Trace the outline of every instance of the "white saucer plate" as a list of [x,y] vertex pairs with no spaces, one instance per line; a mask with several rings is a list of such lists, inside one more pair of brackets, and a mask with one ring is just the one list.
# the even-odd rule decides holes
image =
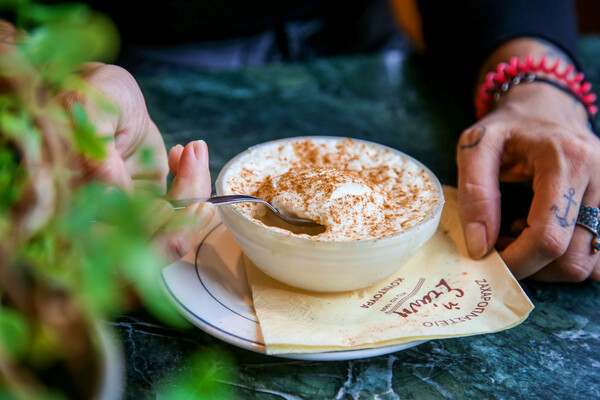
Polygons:
[[[248,286],[241,249],[217,216],[199,243],[197,250],[183,259],[162,269],[162,282],[167,294],[185,318],[202,330],[219,339],[238,347],[266,355],[266,350],[258,321],[253,308],[251,292]],[[352,360],[387,354],[407,349],[423,343],[423,340],[402,344],[368,349],[302,354],[283,354],[276,357],[303,360],[328,361]]]

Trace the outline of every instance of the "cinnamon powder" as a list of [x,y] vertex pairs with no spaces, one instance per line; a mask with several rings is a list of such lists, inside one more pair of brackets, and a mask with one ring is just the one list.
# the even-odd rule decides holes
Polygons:
[[[324,233],[310,237],[316,240],[334,240],[338,241],[357,240],[386,237],[413,227],[426,218],[441,200],[437,194],[430,173],[408,159],[388,149],[351,139],[335,140],[324,138],[313,138],[280,143],[275,146],[259,147],[240,160],[242,166],[231,171],[226,181],[230,193],[241,194],[251,194],[264,199],[292,214],[310,218],[327,227]],[[260,205],[235,205],[242,212],[262,224],[256,217],[266,212]],[[357,193],[344,193],[346,187],[357,189]],[[331,198],[335,193],[342,193],[341,197]]]

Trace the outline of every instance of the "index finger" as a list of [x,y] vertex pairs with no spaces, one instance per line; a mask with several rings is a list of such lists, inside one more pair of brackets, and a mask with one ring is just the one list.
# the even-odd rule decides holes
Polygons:
[[501,144],[493,136],[488,134],[488,129],[483,125],[477,125],[463,132],[459,141],[457,149],[458,179],[458,205],[466,242],[469,253],[473,258],[481,258],[492,248],[498,235],[500,224],[500,206],[499,173],[501,157]]

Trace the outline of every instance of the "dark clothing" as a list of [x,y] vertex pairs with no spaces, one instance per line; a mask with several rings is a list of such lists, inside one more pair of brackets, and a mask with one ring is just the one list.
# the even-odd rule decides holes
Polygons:
[[[398,33],[386,0],[244,0],[174,0],[162,2],[143,0],[86,0],[93,8],[105,12],[116,22],[123,39],[125,54],[148,58],[157,57],[178,66],[207,69],[228,69],[279,61],[294,61],[338,54],[367,52],[393,48],[405,50],[408,46]],[[574,6],[572,0],[418,0],[428,52],[443,65],[444,69],[455,67],[461,71],[463,80],[473,79],[477,70],[487,55],[500,44],[515,37],[526,36],[543,38],[555,44],[577,61],[576,41],[577,33]]]
[[105,12],[115,21],[122,36],[125,54],[142,58],[160,58],[161,62],[177,61],[177,65],[203,69],[229,69],[281,61],[295,61],[330,55],[369,52],[390,48],[408,49],[408,43],[398,32],[386,0],[350,0],[346,2],[305,0],[270,0],[250,1],[228,0],[178,0],[160,3],[137,0],[87,0],[92,8]]
[[517,37],[534,37],[547,40],[563,50],[577,65],[577,30],[576,17],[573,0],[471,0],[467,1],[419,0],[418,5],[422,17],[424,34],[429,52],[438,60],[451,67],[458,66],[468,78],[473,79],[486,57],[502,43]]
[[142,45],[159,45],[214,40],[221,40],[256,35],[267,30],[276,28],[290,21],[324,20],[335,24],[347,19],[354,20],[365,11],[368,1],[352,0],[343,2],[343,14],[334,0],[315,1],[307,0],[269,0],[251,1],[229,0],[174,0],[161,2],[142,0],[89,0],[88,3],[95,9],[106,12],[117,22],[126,42]]

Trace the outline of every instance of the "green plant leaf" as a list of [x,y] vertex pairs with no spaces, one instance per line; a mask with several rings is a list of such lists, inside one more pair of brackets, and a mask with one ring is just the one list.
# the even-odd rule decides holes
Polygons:
[[105,158],[107,154],[107,151],[105,146],[106,142],[112,140],[112,138],[104,138],[97,135],[95,127],[88,119],[87,113],[81,104],[75,103],[73,107],[73,117],[74,123],[73,134],[77,150],[89,157],[95,159],[100,160]]
[[9,209],[21,195],[23,191],[27,175],[26,171],[20,165],[16,153],[13,149],[3,146],[0,149],[0,193],[3,193],[0,197],[0,212],[4,211]]
[[154,153],[151,148],[147,147],[143,147],[141,150],[140,157],[140,161],[142,165],[142,167],[150,169],[156,165],[156,158]]
[[134,285],[144,304],[150,312],[158,318],[167,323],[174,326],[186,327],[190,324],[179,314],[171,303],[167,298],[160,284],[160,269],[165,265],[163,258],[156,254],[155,250],[147,246],[143,246],[138,249],[131,248],[123,263],[123,271]]
[[232,359],[225,351],[216,349],[206,349],[201,352],[193,355],[187,362],[182,372],[176,378],[174,382],[163,382],[161,390],[161,399],[170,400],[206,400],[219,399],[226,400],[238,398],[235,393],[226,382],[232,382],[236,373],[236,369]]
[[[61,190],[68,187],[70,175],[65,163],[57,162],[52,169],[52,182],[58,190],[56,213],[40,230],[23,238],[15,236],[9,207],[18,200],[28,177],[21,164],[19,148],[34,159],[41,155],[41,132],[35,127],[38,121],[49,121],[56,132],[43,132],[68,139],[75,150],[92,159],[100,160],[106,157],[109,138],[101,137],[81,104],[75,104],[70,114],[58,107],[45,106],[47,101],[62,90],[77,90],[68,85],[75,82],[82,63],[90,61],[110,61],[116,54],[119,44],[118,34],[113,23],[103,15],[93,12],[84,4],[47,5],[31,0],[0,0],[0,11],[8,11],[16,15],[17,26],[28,30],[28,39],[15,46],[14,58],[3,64],[0,76],[21,81],[26,91],[13,94],[0,94],[0,128],[4,138],[0,141],[0,239],[10,238],[9,260],[0,260],[9,264],[13,259],[31,268],[31,274],[65,291],[91,320],[128,311],[124,295],[123,279],[127,279],[139,294],[148,310],[167,323],[178,326],[191,326],[168,301],[160,284],[160,270],[166,263],[149,241],[152,234],[151,207],[157,195],[132,196],[117,189],[109,190],[105,185],[85,184],[74,190]],[[3,308],[0,302],[0,356],[14,358],[25,357],[33,368],[40,365],[51,367],[53,362],[61,357],[57,332],[8,308]],[[230,379],[233,364],[225,354],[209,352],[191,360],[184,374],[175,378],[180,383],[167,393],[167,399],[196,398],[231,398],[230,392],[217,382]],[[118,112],[110,101],[82,88],[82,94],[105,112]],[[140,153],[143,167],[152,168],[157,158],[148,148]],[[35,393],[26,398],[39,399],[63,398],[50,390],[41,394]],[[3,387],[0,378],[0,398],[11,398],[11,392]],[[185,222],[177,220],[169,226],[176,228]],[[36,96],[41,93],[48,95],[41,101]]]
[[69,22],[73,23],[80,19],[88,17],[91,11],[87,5],[80,3],[66,3],[50,5],[36,3],[32,3],[29,7],[27,14],[31,21],[38,24],[46,24],[56,22],[64,23]]
[[29,23],[36,26],[29,31],[29,39],[19,47],[26,59],[34,66],[40,69],[40,73],[45,82],[54,87],[60,86],[82,63],[92,61],[110,62],[117,54],[120,40],[116,29],[111,20],[101,14],[91,12],[87,7],[79,5],[74,7],[66,7],[58,11],[52,8],[40,7],[33,7],[27,15]]
[[6,357],[11,360],[17,360],[24,356],[27,351],[30,334],[27,320],[19,313],[13,310],[1,306],[0,311],[0,355]]

